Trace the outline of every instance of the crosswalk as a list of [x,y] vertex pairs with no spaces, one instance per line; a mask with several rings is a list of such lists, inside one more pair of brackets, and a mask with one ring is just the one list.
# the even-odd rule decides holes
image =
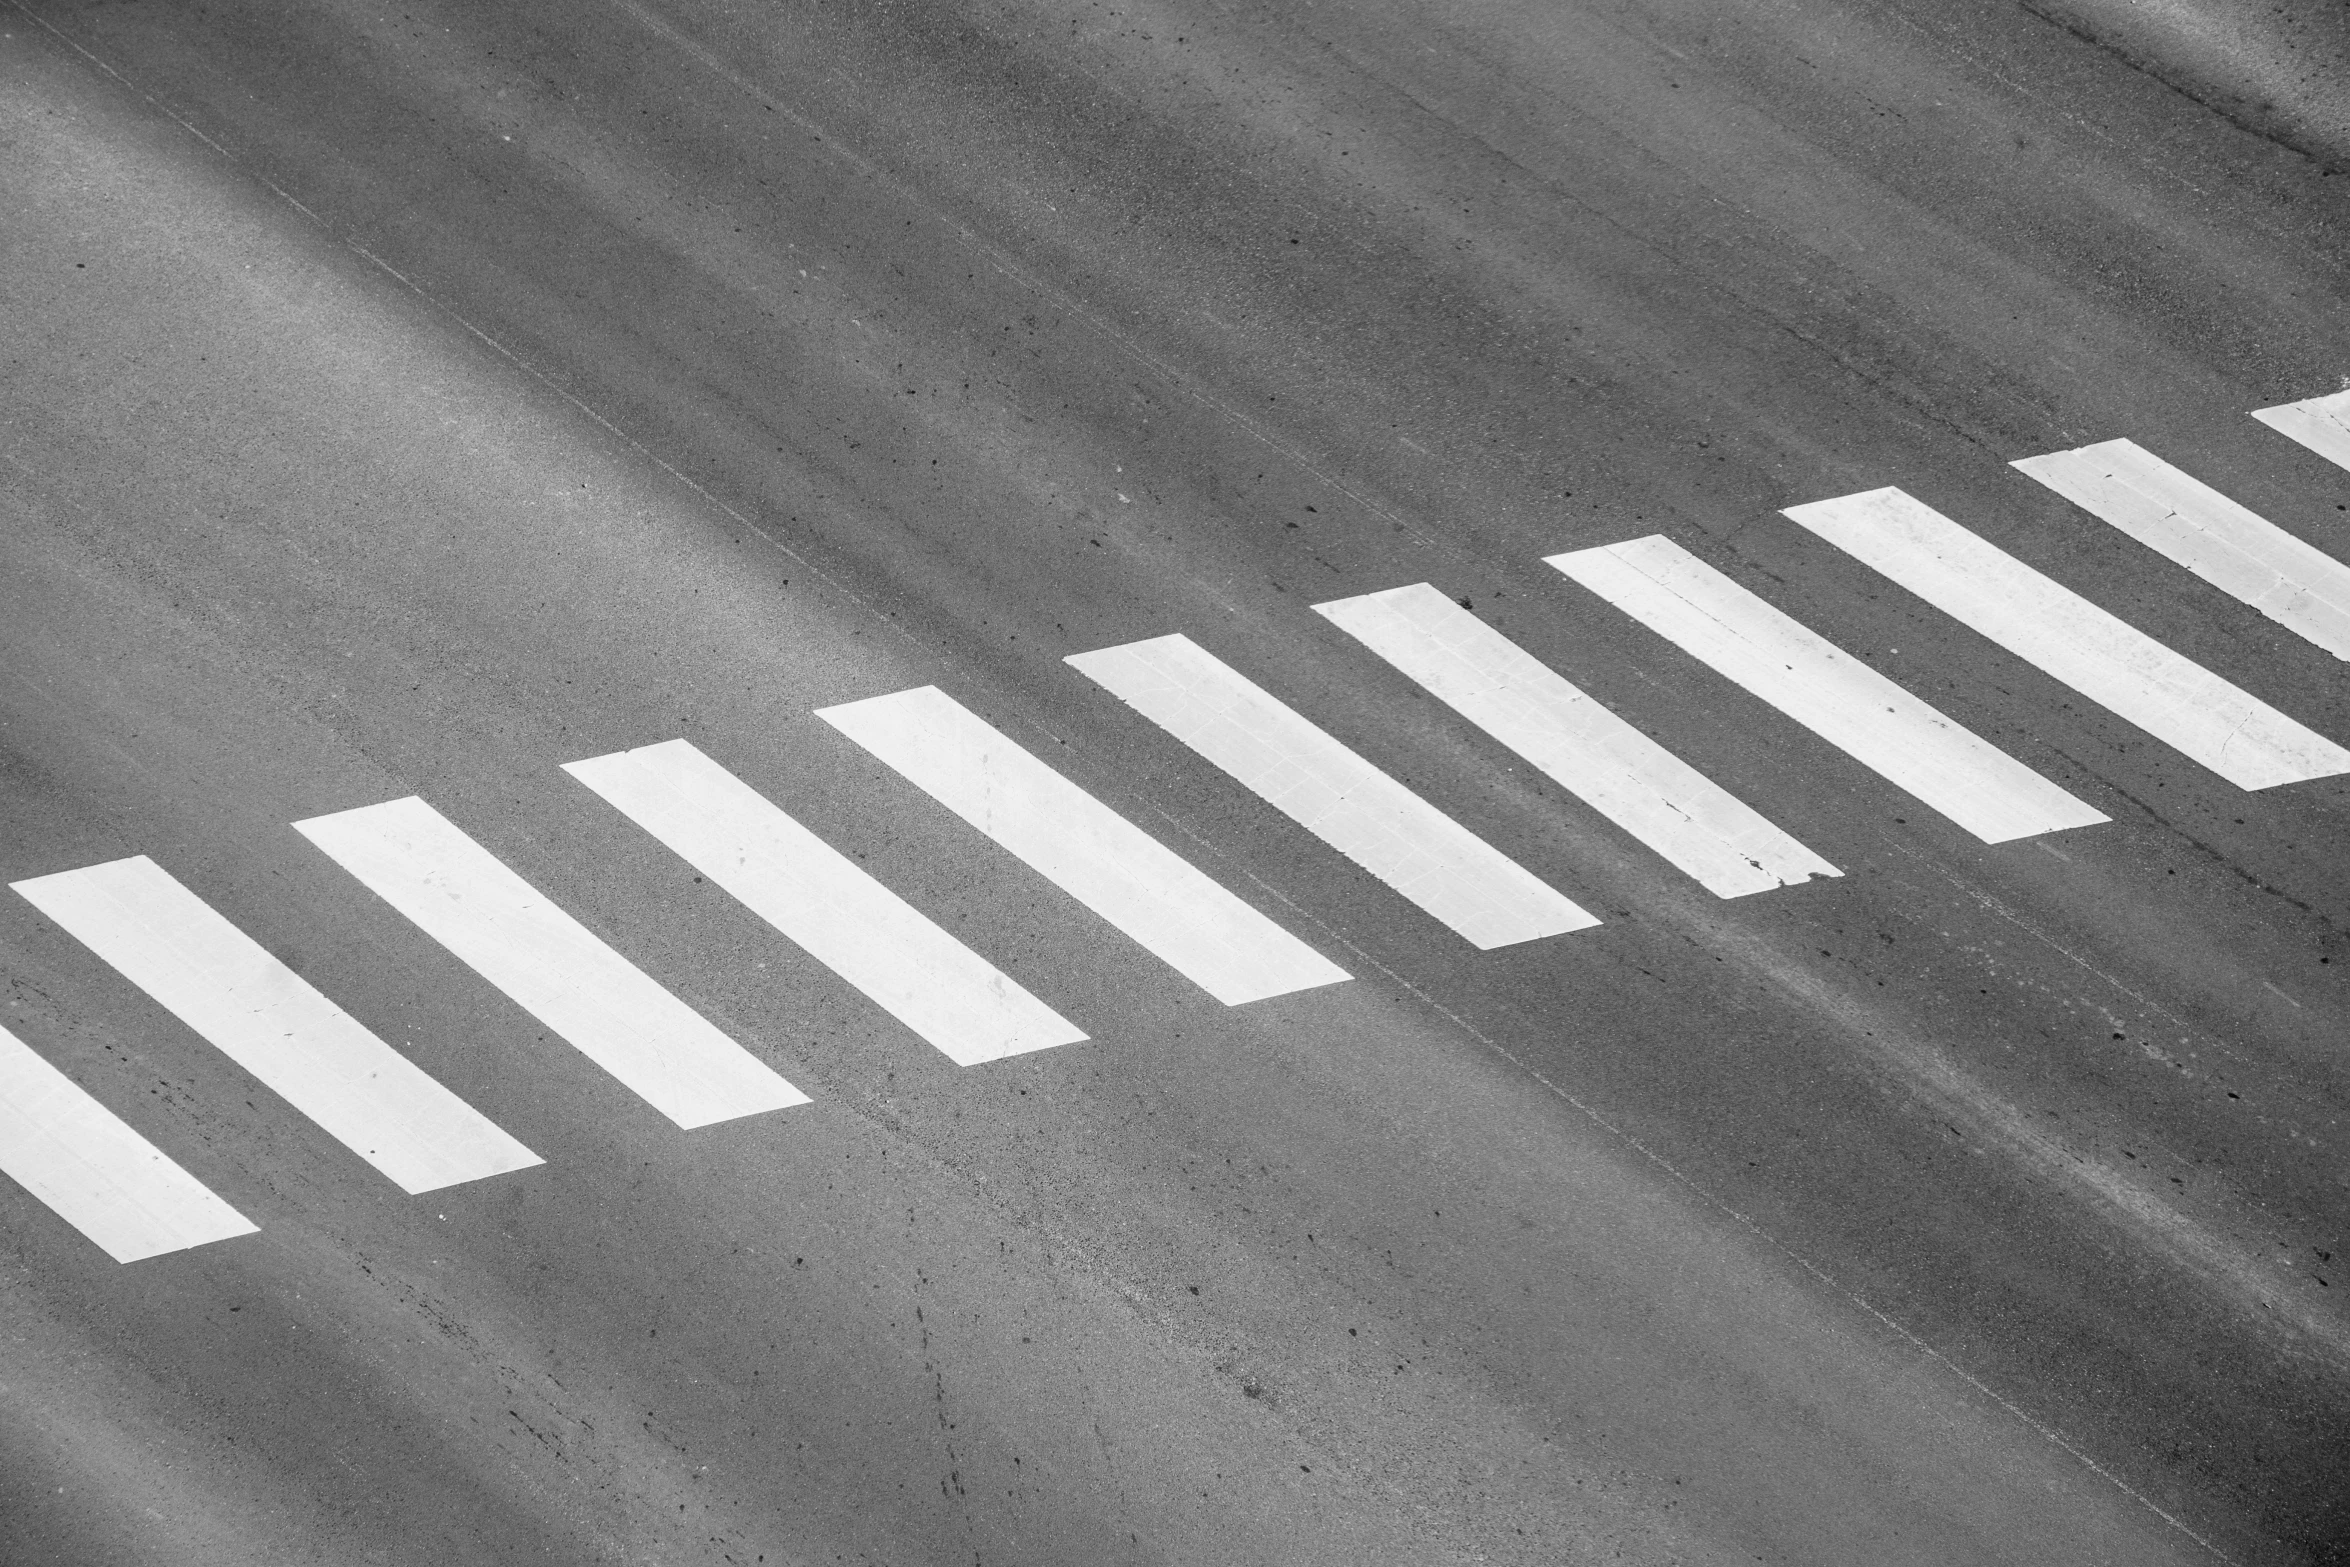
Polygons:
[[1051,883],[1221,1002],[1237,1005],[1348,979],[1342,970],[933,686],[817,711],[822,717]]
[[687,741],[682,739],[569,764],[564,769],[931,1045],[962,1066],[1084,1040],[1083,1032]]
[[2342,467],[2350,470],[2350,390],[2331,395],[2253,411],[2251,416]]
[[1547,558],[1550,565],[1986,842],[1996,842],[2100,822],[2106,818],[1667,539],[1654,536]]
[[0,1169],[116,1261],[126,1263],[257,1232],[258,1228],[10,1031],[0,1027]]
[[2350,565],[2339,562],[2130,441],[2122,439],[2019,461],[2011,465],[2336,657],[2350,660]]
[[1070,663],[1481,950],[1593,926],[1597,920],[1189,638],[1178,634],[1069,657]]
[[[417,1194],[538,1166],[540,1157],[402,1056],[150,858],[137,856],[13,882],[15,891],[147,997],[403,1191]],[[788,1109],[811,1098],[417,796],[293,822],[290,828],[485,983],[683,1130]],[[1078,1025],[690,741],[680,738],[567,763],[564,772],[910,1032],[962,1067],[1085,1041]],[[1223,1005],[1243,1006],[1348,981],[1345,969],[944,690],[929,685],[818,709],[815,716],[1109,929]],[[1186,634],[1175,633],[1068,656],[1070,667],[1478,951],[1564,936],[1599,924],[1596,917],[1261,683]],[[1526,762],[1709,894],[1739,899],[1842,874],[1834,864],[1438,589],[1418,582],[1314,605],[1317,614],[1439,701],[1472,732]],[[1547,563],[1588,594],[1986,843],[2096,827],[2106,816],[1667,537],[1652,536],[1550,556]],[[1784,515],[2002,649],[2246,791],[2350,773],[2350,752],[1895,487],[1789,507]],[[0,1169],[117,1262],[140,1260],[255,1232],[256,1225],[15,1035],[0,1029]],[[2350,658],[2350,567],[2125,439],[2018,460],[2016,470],[2338,658]],[[2265,425],[2350,469],[2350,392],[2254,411]]]
[[1740,896],[1839,872],[1824,859],[1426,583],[1315,605],[1315,609],[1488,734],[1720,897]]
[[2350,771],[2350,753],[1902,492],[1891,488],[1787,509],[1785,514],[1980,634],[2241,787],[2251,791]]
[[409,1062],[147,857],[141,856],[17,883],[15,890],[208,1042],[404,1190],[414,1194],[535,1165],[540,1159]]
[[293,824],[297,831],[497,989],[683,1129],[805,1103],[808,1098],[536,890],[425,801],[410,797]]

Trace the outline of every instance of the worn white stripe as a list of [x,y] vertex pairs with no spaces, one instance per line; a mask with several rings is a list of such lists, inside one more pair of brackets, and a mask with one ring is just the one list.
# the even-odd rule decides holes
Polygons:
[[0,1029],[0,1169],[119,1263],[125,1263],[255,1232],[258,1228],[4,1027]]
[[568,764],[566,770],[905,1025],[962,1066],[1082,1040],[1086,1036],[1007,976],[686,740],[677,740]]
[[2252,416],[2338,465],[2350,470],[2350,390],[2251,412]]
[[410,1194],[537,1165],[539,1158],[380,1039],[153,862],[141,856],[12,884],[19,893],[231,1059]]
[[1660,535],[1623,543],[1550,557],[1550,564],[1986,842],[1999,842],[2108,819]]
[[1348,975],[933,686],[825,709],[818,714],[1071,896],[1224,1003],[1234,1005],[1347,979]]
[[1419,584],[1314,606],[1327,617],[1477,726],[1720,897],[1741,896],[1839,873],[1836,868],[1433,587]]
[[2257,789],[2350,771],[2350,753],[2230,683],[2173,651],[1898,489],[1888,488],[1788,509],[1785,515],[1861,559],[1926,601],[2243,788]]
[[314,844],[510,998],[681,1127],[693,1127],[807,1102],[807,1097],[643,973],[420,798],[410,797],[293,824]]
[[2350,660],[2350,568],[2126,439],[2015,461],[2014,467],[2336,657]]
[[1071,656],[1067,661],[1474,945],[1489,949],[1597,925],[1599,921],[1184,635],[1177,634]]

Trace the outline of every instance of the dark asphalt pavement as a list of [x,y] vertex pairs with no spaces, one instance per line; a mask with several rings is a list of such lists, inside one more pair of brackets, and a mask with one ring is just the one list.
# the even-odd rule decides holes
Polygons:
[[[0,894],[1,1022],[260,1226],[259,1233],[119,1266],[25,1190],[0,1180],[0,1564],[526,1563],[2350,1563],[2350,777],[2244,792],[1841,554],[1779,508],[1894,484],[2337,742],[2350,743],[2350,668],[2008,468],[2013,459],[2127,436],[2338,558],[2350,558],[2350,476],[2245,414],[2350,387],[2350,138],[2323,9],[2214,30],[2209,8],[1957,0],[1386,0],[504,4],[0,3],[0,882],[145,854],[547,1162],[408,1197],[14,894]],[[355,882],[288,824],[418,793],[814,1101],[681,1132]],[[1087,1042],[959,1068],[562,773],[564,762],[686,736],[1086,1031]],[[814,716],[815,708],[935,683],[1350,972],[1349,983],[1224,1007]],[[1061,662],[1069,654],[1182,631],[1600,917],[1599,927],[1481,953]],[[1835,863],[1843,876],[1724,901],[1456,717],[1310,606],[1429,581]],[[1543,556],[1662,532],[2112,819],[1986,846],[1543,563]]]

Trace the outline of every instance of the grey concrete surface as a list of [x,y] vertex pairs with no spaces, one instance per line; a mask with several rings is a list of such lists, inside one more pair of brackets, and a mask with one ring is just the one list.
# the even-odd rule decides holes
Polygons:
[[[1838,555],[1777,508],[1895,483],[2335,739],[2350,741],[2344,666],[2005,468],[2010,459],[2126,434],[2336,555],[2350,555],[2350,478],[2244,414],[2350,385],[2340,178],[2323,155],[2188,95],[2083,23],[2000,2],[1049,4],[35,4],[0,11],[0,881],[146,853],[548,1161],[477,1185],[405,1197],[11,895],[0,898],[5,1023],[262,1226],[258,1235],[119,1267],[15,1186],[0,1188],[0,1562],[2323,1563],[2350,1559],[2344,1046],[2350,1038],[2350,782],[2240,792]],[[810,1106],[680,1133],[310,849],[292,820],[418,792],[799,1086]],[[1087,1030],[1087,1044],[957,1069],[571,782],[562,762],[687,735]],[[1222,1008],[812,718],[820,705],[939,683],[1352,972],[1348,985]],[[1175,630],[1201,641],[1603,918],[1599,929],[1478,954],[1060,663],[1066,654]],[[1722,902],[1450,716],[1311,612],[1314,601],[1430,580],[1836,862],[1843,878]],[[1546,568],[1543,554],[1662,531],[2114,818],[2058,837],[1984,847]]]

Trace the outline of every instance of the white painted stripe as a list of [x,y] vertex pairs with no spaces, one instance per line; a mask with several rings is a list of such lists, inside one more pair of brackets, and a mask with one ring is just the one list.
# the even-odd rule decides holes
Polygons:
[[2336,657],[2350,660],[2350,568],[2126,439],[2015,461],[2014,467]]
[[0,1028],[0,1169],[121,1264],[255,1232],[258,1228],[5,1028]]
[[1836,868],[1433,587],[1419,584],[1314,606],[1327,617],[1470,721],[1720,897],[1741,896],[1839,873]]
[[2000,842],[2108,819],[1662,536],[1549,557],[1556,568],[1986,842]]
[[540,1164],[537,1156],[401,1055],[145,856],[13,883],[16,890],[211,1044],[410,1194],[423,1192]]
[[1191,640],[1178,634],[1072,656],[1066,660],[1481,950],[1595,926],[1599,921]]
[[422,799],[410,797],[293,824],[315,845],[527,1011],[681,1127],[689,1128],[807,1102],[806,1096],[727,1037],[536,890]]
[[570,773],[902,1023],[963,1066],[1083,1040],[1085,1035],[1002,972],[684,739],[567,764]]
[[2247,790],[2350,772],[2350,753],[2167,647],[1899,490],[1889,488],[1788,509],[1785,515],[1869,564],[1905,588],[2091,699]]
[[1061,889],[1224,1003],[1234,1005],[1347,979],[1348,975],[933,686],[820,710],[822,717]]
[[2350,390],[2251,412],[2252,416],[2338,465],[2350,470]]

